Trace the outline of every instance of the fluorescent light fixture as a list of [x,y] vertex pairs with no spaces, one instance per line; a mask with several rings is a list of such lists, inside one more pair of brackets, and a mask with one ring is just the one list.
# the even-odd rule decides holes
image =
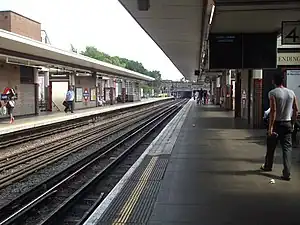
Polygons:
[[51,77],[67,77],[67,75],[63,74],[51,74]]
[[26,60],[21,58],[13,57],[6,57],[6,63],[9,64],[17,65],[21,66],[25,66],[35,68],[41,68],[41,66],[33,65],[30,63],[30,60]]
[[84,77],[93,76],[89,73],[76,73],[76,76],[86,76]]
[[109,80],[110,78],[106,76],[101,76],[102,78],[102,80]]
[[211,25],[213,18],[215,9],[215,5],[213,3],[212,8],[209,21],[209,25]]
[[50,68],[44,67],[40,67],[40,71],[45,72],[50,72]]
[[28,66],[30,65],[29,61],[21,59],[15,58],[6,57],[6,63],[11,64],[19,65]]

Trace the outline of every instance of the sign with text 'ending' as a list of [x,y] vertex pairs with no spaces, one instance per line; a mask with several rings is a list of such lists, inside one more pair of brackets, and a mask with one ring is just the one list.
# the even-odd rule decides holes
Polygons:
[[296,45],[300,44],[300,21],[283,21],[282,24],[282,32],[281,30],[282,38],[282,45]]
[[300,66],[300,52],[296,52],[284,53],[279,52],[277,56],[277,65],[280,66]]

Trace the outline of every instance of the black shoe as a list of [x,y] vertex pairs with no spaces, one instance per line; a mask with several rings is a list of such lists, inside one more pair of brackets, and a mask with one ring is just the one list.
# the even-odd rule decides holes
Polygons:
[[259,168],[262,170],[266,172],[271,172],[273,170],[271,168],[267,168],[263,165]]
[[290,181],[292,179],[289,177],[285,176],[281,176],[281,179],[286,181]]

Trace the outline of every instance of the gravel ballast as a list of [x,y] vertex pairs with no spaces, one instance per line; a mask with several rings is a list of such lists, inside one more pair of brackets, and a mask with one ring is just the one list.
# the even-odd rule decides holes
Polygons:
[[0,207],[29,190],[39,184],[43,182],[74,164],[78,162],[83,158],[96,151],[107,144],[121,136],[126,133],[130,130],[139,125],[139,123],[137,123],[123,130],[119,131],[112,135],[99,141],[94,143],[89,146],[82,149],[77,152],[73,153],[70,155],[40,170],[35,173],[30,175],[25,178],[10,185],[1,190],[0,191]]

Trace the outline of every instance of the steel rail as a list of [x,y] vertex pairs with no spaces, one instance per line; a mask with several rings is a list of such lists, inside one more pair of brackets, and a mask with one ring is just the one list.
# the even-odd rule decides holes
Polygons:
[[[18,170],[14,171],[14,172],[4,176],[0,177],[0,189],[11,184],[16,181],[21,179],[63,158],[86,147],[119,131],[125,129],[143,118],[148,116],[148,114],[144,112],[140,112],[140,117],[136,115],[132,115],[133,121],[130,120],[125,123],[121,124],[120,125],[120,121],[117,121],[113,124],[111,124],[112,130],[104,134],[100,133],[100,135],[98,130],[93,130],[86,136],[82,137],[82,141],[75,145],[71,146],[65,150],[52,155],[36,163],[27,165]],[[6,164],[4,168],[11,168],[14,166],[27,162],[40,156],[47,154],[52,151],[58,150],[63,147],[67,146],[71,143],[69,139],[67,142],[48,148],[44,153],[42,149],[40,153],[35,155],[34,153],[28,157],[24,156],[19,162],[18,158],[14,163],[10,164]],[[149,114],[153,113],[153,109],[148,109],[147,112],[149,111]]]
[[[33,207],[49,197],[50,196],[56,193],[57,187],[63,183],[73,178],[78,173],[89,165],[88,163],[92,162],[98,154],[98,159],[102,157],[109,151],[107,149],[112,149],[118,141],[124,141],[126,134],[128,137],[128,132],[120,137],[103,147],[99,150],[89,155],[82,159],[80,163],[73,164],[65,170],[54,176],[50,178],[46,181],[38,185],[34,188],[22,195],[17,198],[5,206],[0,209],[1,212],[7,212],[4,214],[0,215],[1,219],[0,225],[9,224],[14,221],[25,213]],[[146,124],[151,120],[155,118],[161,118],[156,115],[150,118],[137,127],[130,131],[131,133],[135,133],[139,132],[139,128]],[[3,217],[10,213],[11,215],[5,219]],[[171,106],[166,107],[170,110]],[[177,102],[173,107],[178,104]],[[164,113],[160,113],[161,116]],[[106,149],[107,151],[102,151]],[[27,202],[26,204],[23,202]]]
[[47,147],[43,146],[41,149],[41,147],[30,149],[26,151],[19,153],[14,154],[0,160],[0,171],[6,170],[28,161],[34,159],[47,153],[69,145],[71,142],[87,138],[92,135],[96,134],[110,128],[118,125],[124,121],[127,121],[131,119],[135,119],[136,117],[160,108],[162,106],[158,106],[150,109],[146,109],[141,112],[138,112],[124,118],[117,118],[112,121],[92,127],[68,139],[58,143],[53,143],[51,142],[47,144],[46,143]]

